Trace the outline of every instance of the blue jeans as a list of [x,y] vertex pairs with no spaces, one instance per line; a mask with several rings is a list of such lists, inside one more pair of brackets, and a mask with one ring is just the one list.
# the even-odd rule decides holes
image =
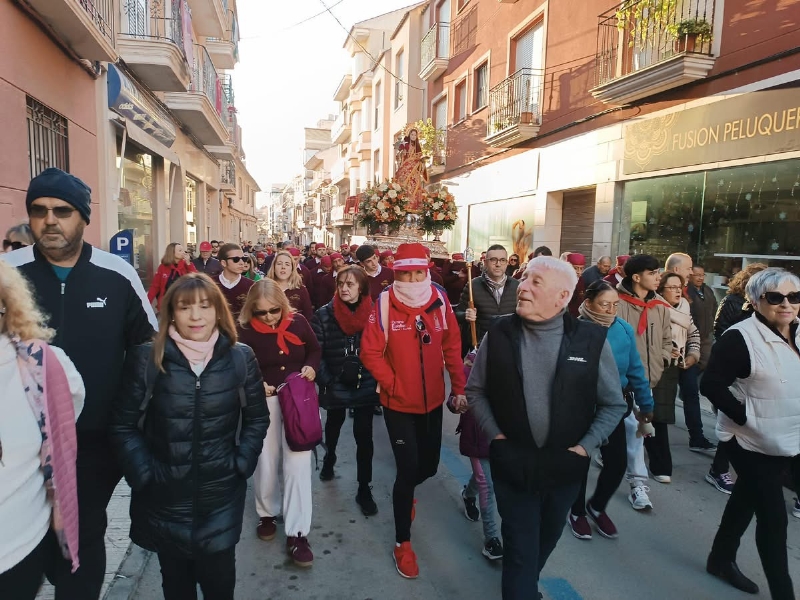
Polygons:
[[499,527],[495,515],[496,503],[489,459],[470,458],[473,473],[466,487],[464,495],[469,498],[477,498],[480,508],[485,543],[492,539],[500,537]]
[[538,582],[540,573],[562,534],[568,512],[580,489],[581,481],[544,492],[531,492],[521,491],[498,479],[494,482],[499,512],[502,522],[501,528],[503,537],[504,551],[502,581],[502,600],[530,600],[538,597]]
[[687,369],[680,369],[679,376],[680,396],[683,402],[685,423],[689,433],[690,443],[702,440],[704,436],[700,405],[698,380],[700,373],[698,365],[694,365]]

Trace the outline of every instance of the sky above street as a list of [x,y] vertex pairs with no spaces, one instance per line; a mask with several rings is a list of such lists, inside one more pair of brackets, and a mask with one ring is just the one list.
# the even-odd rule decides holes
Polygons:
[[[285,183],[302,171],[303,127],[315,125],[318,120],[338,111],[332,98],[335,88],[350,66],[350,60],[343,47],[349,29],[354,23],[413,4],[414,0],[291,0],[287,2],[275,2],[271,0],[237,0],[241,35],[240,60],[234,71],[235,98],[243,133],[247,167],[265,193],[273,183]],[[326,4],[344,27],[324,10]]]

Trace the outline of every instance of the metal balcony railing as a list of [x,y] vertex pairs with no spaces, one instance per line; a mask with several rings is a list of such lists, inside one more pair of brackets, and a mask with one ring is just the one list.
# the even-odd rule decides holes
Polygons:
[[190,91],[205,94],[218,114],[222,117],[227,114],[227,101],[223,92],[222,82],[219,77],[205,46],[195,45],[194,50],[194,61]]
[[89,15],[99,32],[113,44],[114,43],[115,21],[114,17],[115,13],[115,4],[114,0],[78,0],[79,4]]
[[122,10],[123,21],[121,35],[127,38],[146,40],[151,39],[171,42],[180,49],[186,59],[182,18],[184,0],[171,0],[169,16],[165,12],[165,6],[159,0],[134,0],[123,3]]
[[596,56],[597,84],[600,85],[667,60],[677,55],[689,53],[711,55],[712,37],[715,15],[715,0],[627,0],[616,7],[599,16],[597,51]]
[[222,161],[220,165],[221,173],[221,182],[229,186],[236,186],[236,165],[234,161]]
[[225,38],[209,37],[205,38],[210,41],[221,41],[232,42],[234,46],[234,53],[238,60],[238,43],[240,39],[238,20],[238,16],[231,10],[227,10],[227,27],[225,31]]
[[450,43],[450,34],[449,23],[436,23],[426,34],[423,38],[421,44],[421,62],[423,69],[436,59],[449,59]]
[[524,68],[516,72],[489,91],[489,114],[487,124],[488,129],[487,136],[492,136],[519,125],[530,125],[541,124],[541,105],[543,78],[543,70]]

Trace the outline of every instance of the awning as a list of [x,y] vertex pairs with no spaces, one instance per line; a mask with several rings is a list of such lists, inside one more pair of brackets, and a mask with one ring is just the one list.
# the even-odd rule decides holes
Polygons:
[[167,147],[141,129],[135,124],[129,122],[123,117],[117,116],[117,122],[126,129],[128,137],[137,144],[156,155],[160,156],[169,161],[175,165],[180,165],[180,160],[177,153]]

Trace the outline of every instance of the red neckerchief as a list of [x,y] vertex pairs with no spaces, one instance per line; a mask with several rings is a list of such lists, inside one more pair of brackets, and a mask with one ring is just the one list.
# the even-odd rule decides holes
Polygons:
[[642,307],[643,309],[637,328],[637,334],[641,335],[645,332],[647,325],[647,314],[649,309],[661,305],[671,309],[671,306],[666,302],[658,298],[655,298],[649,301],[645,301],[635,296],[626,294],[620,294],[620,299],[629,303],[635,306]]
[[354,312],[340,298],[338,294],[335,294],[333,300],[333,311],[335,319],[342,331],[348,336],[352,336],[358,333],[362,332],[368,321],[370,315],[373,309],[373,301],[369,295],[362,296],[360,303]]
[[254,317],[251,319],[250,324],[256,332],[264,334],[277,334],[277,342],[278,346],[285,354],[289,353],[287,341],[299,347],[305,343],[295,334],[288,331],[288,328],[293,321],[292,315],[290,314],[283,318],[278,327],[274,328],[266,324]]

